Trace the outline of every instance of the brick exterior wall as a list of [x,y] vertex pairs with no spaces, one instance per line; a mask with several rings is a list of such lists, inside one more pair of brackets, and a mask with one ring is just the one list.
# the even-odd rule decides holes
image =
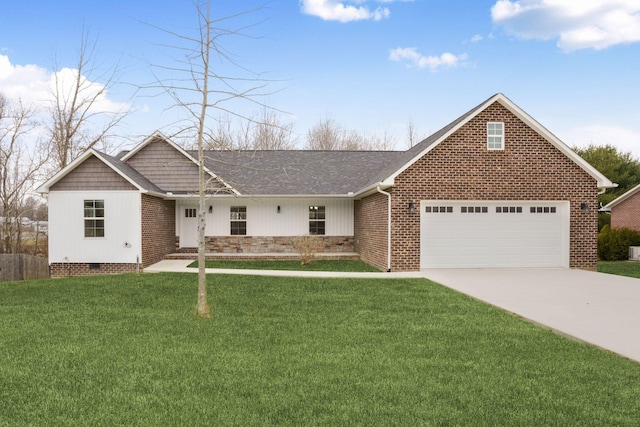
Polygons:
[[615,206],[611,208],[611,228],[627,228],[640,231],[640,193],[636,193],[626,199]]
[[[595,180],[528,126],[500,104],[496,102],[487,108],[398,176],[392,191],[392,271],[411,271],[420,269],[420,213],[409,214],[406,208],[411,200],[418,208],[420,200],[531,200],[570,201],[570,267],[576,268],[595,269],[597,258],[597,190]],[[505,123],[505,149],[501,151],[488,151],[486,147],[486,125],[487,121],[501,121]],[[358,246],[362,257],[368,259],[362,241],[362,236],[379,232],[379,226],[356,218]],[[365,214],[369,210],[376,209],[386,214],[386,208],[374,207],[374,200],[363,199],[360,203],[359,213]],[[580,209],[583,202],[589,205],[590,211],[586,213]],[[378,258],[368,261],[379,267]]]
[[387,241],[388,235],[388,197],[380,193],[376,193],[361,200],[357,200],[354,205],[354,213],[355,217],[354,228],[354,246],[363,261],[385,272],[388,268],[388,245]]
[[142,194],[141,197],[141,222],[142,242],[142,264],[143,268],[153,264],[163,259],[165,255],[175,252],[175,241],[176,237],[175,222],[175,201],[171,200],[164,200],[160,198]]
[[50,263],[50,277],[55,278],[73,276],[86,276],[106,274],[115,274],[136,272],[137,267],[135,263],[102,263],[94,264],[95,268],[91,268],[92,264],[88,263]]
[[[292,240],[296,237],[288,236],[206,236],[206,252],[211,253],[227,253],[231,254],[238,253],[269,253],[298,254],[292,245]],[[353,236],[317,236],[322,242],[319,252],[335,253],[350,252],[354,252]],[[196,253],[198,248],[182,248],[178,251],[185,253]],[[180,239],[176,238],[176,242]]]

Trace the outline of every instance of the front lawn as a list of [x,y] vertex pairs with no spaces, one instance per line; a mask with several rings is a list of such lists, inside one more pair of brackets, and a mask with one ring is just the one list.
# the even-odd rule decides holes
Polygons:
[[599,272],[619,275],[637,278],[640,278],[640,262],[630,261],[598,261],[597,267],[597,271]]
[[[378,272],[381,271],[359,260],[315,260],[308,264],[303,266],[299,260],[206,260],[205,264],[205,268],[230,269],[278,270],[313,271],[353,272]],[[198,268],[198,262],[195,261],[187,266],[193,268]]]
[[213,275],[208,276],[214,318],[205,320],[193,318],[197,284],[192,274],[162,273],[0,283],[0,425],[22,426],[29,425],[204,425],[210,426],[334,425],[637,425],[640,408],[640,364],[554,334],[456,292],[422,279],[314,279]]

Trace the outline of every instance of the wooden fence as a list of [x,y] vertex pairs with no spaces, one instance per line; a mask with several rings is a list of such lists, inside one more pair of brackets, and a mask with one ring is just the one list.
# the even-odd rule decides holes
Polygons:
[[10,281],[48,278],[49,274],[48,259],[25,254],[0,254],[0,281]]

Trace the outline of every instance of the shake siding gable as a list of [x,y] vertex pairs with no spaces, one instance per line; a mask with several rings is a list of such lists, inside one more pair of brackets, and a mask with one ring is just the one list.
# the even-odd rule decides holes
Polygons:
[[92,156],[83,162],[56,183],[50,187],[50,191],[76,191],[99,190],[111,190],[115,191],[128,190],[137,190],[137,188],[96,157]]
[[[420,200],[531,200],[570,201],[570,267],[594,269],[597,258],[597,190],[595,180],[540,135],[497,102],[488,107],[396,177],[392,195],[392,271],[419,270],[420,260],[420,213],[410,214],[406,210],[410,201],[418,205]],[[505,122],[505,148],[499,151],[488,151],[486,144],[486,122]],[[581,209],[581,203],[588,203],[590,211],[585,213]]]
[[153,183],[164,191],[173,192],[188,192],[193,193],[197,192],[198,186],[198,165],[178,151],[168,143],[160,138],[156,138],[137,152],[130,158],[126,160],[126,163],[135,169]]

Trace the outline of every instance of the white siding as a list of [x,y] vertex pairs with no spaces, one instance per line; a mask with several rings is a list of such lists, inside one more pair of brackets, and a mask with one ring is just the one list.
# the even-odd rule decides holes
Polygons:
[[[49,263],[69,262],[136,263],[136,257],[141,255],[141,200],[140,193],[136,191],[52,191],[49,195]],[[105,200],[105,238],[84,238],[84,200]]]
[[[222,198],[209,199],[206,204],[207,214],[206,219],[207,223],[206,236],[230,236],[230,206],[247,206],[247,236],[294,236],[308,234],[309,228],[309,206],[326,206],[326,236],[352,236],[354,232],[354,220],[353,199],[303,198],[259,199],[253,198],[226,197]],[[176,230],[184,235],[184,208],[189,207],[197,207],[197,201],[178,201],[176,209]],[[210,205],[213,209],[211,214],[207,213]],[[280,213],[277,212],[280,205]]]

